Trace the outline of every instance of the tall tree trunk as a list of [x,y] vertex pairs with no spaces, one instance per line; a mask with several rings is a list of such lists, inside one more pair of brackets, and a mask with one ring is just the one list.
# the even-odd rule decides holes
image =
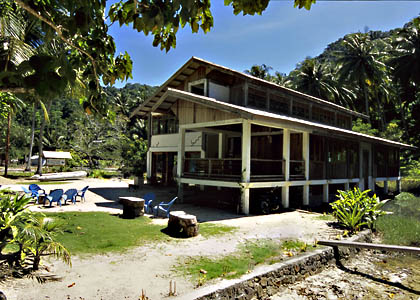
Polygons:
[[11,121],[12,117],[12,113],[10,110],[8,113],[8,118],[7,116],[8,122],[6,135],[6,139],[5,156],[5,165],[4,176],[7,176],[9,163],[9,157],[10,139]]
[[45,126],[47,118],[52,102],[52,100],[49,100],[47,110],[46,108],[46,113],[44,110],[44,117],[41,124],[40,128],[38,145],[39,153],[38,161],[38,165],[37,169],[36,174],[42,175],[42,166],[43,146],[43,141],[42,143],[43,137],[43,133]]
[[34,141],[35,128],[36,110],[37,106],[35,102],[33,105],[32,128],[31,126],[31,139],[29,149],[29,151],[27,163],[25,170],[26,171],[31,171],[31,159],[33,147]]

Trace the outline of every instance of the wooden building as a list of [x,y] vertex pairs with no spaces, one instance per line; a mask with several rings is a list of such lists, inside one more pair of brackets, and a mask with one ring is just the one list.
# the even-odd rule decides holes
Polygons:
[[383,181],[386,190],[390,180],[400,182],[399,163],[399,149],[412,147],[404,144],[351,131],[352,119],[368,117],[340,106],[216,64],[192,57],[147,100],[133,112],[133,116],[138,115],[148,120],[149,146],[147,157],[147,178],[155,180],[158,174],[164,184],[176,179],[180,198],[182,198],[184,184],[236,189],[240,191],[240,208],[242,213],[249,214],[250,190],[277,187],[282,188],[282,203],[284,207],[289,207],[289,191],[295,187],[300,187],[303,205],[311,205],[311,196],[318,191],[324,202],[328,202],[332,186],[339,185],[346,189],[357,184],[362,189],[374,189],[375,182]]

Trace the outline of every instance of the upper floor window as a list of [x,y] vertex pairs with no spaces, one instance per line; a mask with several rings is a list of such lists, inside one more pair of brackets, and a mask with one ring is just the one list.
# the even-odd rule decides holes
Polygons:
[[207,96],[208,86],[208,84],[207,79],[201,79],[199,80],[198,80],[191,82],[188,83],[188,91],[195,94],[203,96]]
[[343,128],[347,129],[351,129],[351,118],[350,116],[340,115],[342,114],[337,114],[337,126]]
[[289,100],[276,94],[270,94],[270,102],[269,107],[270,111],[277,113],[285,114],[289,114]]
[[293,103],[292,112],[293,115],[299,117],[307,119],[309,119],[309,105],[307,104],[302,103],[294,101]]
[[312,111],[312,120],[320,122],[325,124],[334,125],[335,123],[335,116],[334,112],[326,110],[316,106],[313,106]]
[[250,106],[256,108],[266,109],[266,105],[267,101],[266,92],[264,91],[258,90],[253,88],[249,88],[248,91],[248,106]]
[[152,119],[152,135],[165,134],[169,134],[178,133],[178,121],[175,116],[169,115],[164,115],[160,116],[153,116]]

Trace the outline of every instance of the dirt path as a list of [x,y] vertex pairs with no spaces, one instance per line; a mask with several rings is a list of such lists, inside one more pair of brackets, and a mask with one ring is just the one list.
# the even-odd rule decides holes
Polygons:
[[[153,243],[135,248],[121,254],[103,255],[84,257],[72,256],[73,267],[69,268],[60,262],[50,261],[46,264],[49,268],[50,272],[58,277],[59,281],[51,281],[41,284],[28,278],[4,282],[0,284],[0,288],[6,295],[8,300],[21,299],[138,299],[143,288],[150,300],[163,299],[168,293],[170,280],[175,281],[177,286],[177,298],[183,299],[183,295],[189,294],[197,284],[173,269],[181,259],[186,259],[190,256],[202,255],[215,257],[228,254],[236,249],[238,245],[249,239],[299,239],[311,242],[315,239],[328,238],[335,236],[337,232],[328,227],[325,221],[320,220],[316,215],[299,212],[294,212],[264,216],[239,217],[220,210],[179,204],[175,209],[181,209],[197,215],[200,221],[215,220],[211,222],[239,227],[235,233],[217,237],[207,238],[200,236],[194,238],[178,240],[170,239],[164,243]],[[82,211],[99,210],[121,213],[121,207],[115,200],[123,193],[140,194],[148,191],[127,191],[127,182],[95,180],[89,180],[72,183],[67,186],[79,188],[89,184],[91,188],[86,197],[86,203],[49,208],[35,208],[42,211],[55,211],[78,210]],[[169,199],[174,191],[157,191],[158,197]],[[166,224],[167,220],[163,219],[153,219],[157,223]],[[49,186],[50,190],[58,186]]]

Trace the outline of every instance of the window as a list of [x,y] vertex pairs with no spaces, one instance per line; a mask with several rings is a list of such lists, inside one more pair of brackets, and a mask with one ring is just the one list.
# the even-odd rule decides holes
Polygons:
[[334,125],[335,121],[335,117],[334,112],[323,109],[317,106],[313,106],[312,111],[312,120],[322,123],[330,125]]
[[289,113],[289,100],[279,95],[275,94],[270,94],[270,101],[269,110],[276,113],[284,114],[288,115]]
[[167,115],[163,116],[153,116],[152,119],[152,135],[165,134],[169,134],[178,133],[178,121],[175,116]]
[[207,90],[208,84],[207,79],[201,79],[199,80],[198,80],[191,82],[188,83],[188,91],[195,94],[203,96],[207,96]]
[[309,119],[309,105],[294,101],[293,104],[292,111],[292,115],[303,118],[308,119]]
[[254,107],[256,108],[265,109],[266,107],[267,100],[266,93],[265,91],[259,90],[253,88],[249,88],[248,91],[248,106]]
[[344,115],[340,114],[337,114],[337,126],[343,128],[347,129],[351,129],[351,117],[349,116]]

